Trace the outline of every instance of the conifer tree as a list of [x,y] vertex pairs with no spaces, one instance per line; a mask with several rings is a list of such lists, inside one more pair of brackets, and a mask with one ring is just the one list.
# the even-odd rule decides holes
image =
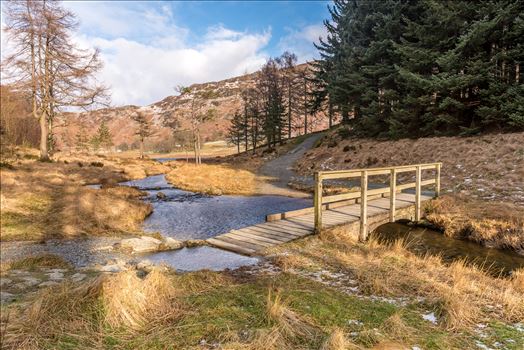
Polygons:
[[231,123],[228,129],[227,140],[232,144],[237,146],[237,152],[240,153],[240,147],[243,138],[246,133],[247,127],[245,123],[245,117],[237,110],[231,120]]

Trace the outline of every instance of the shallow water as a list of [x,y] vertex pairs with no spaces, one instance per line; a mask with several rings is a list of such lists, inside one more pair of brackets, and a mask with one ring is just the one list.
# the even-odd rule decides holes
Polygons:
[[[183,240],[190,239],[204,239],[236,229],[264,222],[267,214],[304,208],[312,205],[311,199],[300,199],[281,196],[210,196],[198,194],[173,188],[166,181],[164,175],[158,175],[139,180],[131,181],[121,184],[140,188],[148,193],[147,200],[151,202],[154,208],[153,213],[144,221],[144,230],[148,232],[159,232],[164,235]],[[159,191],[165,195],[165,199],[157,198]]]
[[257,258],[244,256],[212,247],[203,246],[194,248],[186,248],[176,251],[167,251],[148,255],[146,258],[154,264],[165,264],[181,271],[194,271],[206,269],[217,271],[228,269],[235,269],[244,266],[254,265],[261,261]]
[[[172,187],[166,180],[164,175],[156,175],[144,179],[125,182],[120,185],[133,186],[147,192],[146,200],[152,204],[154,209],[152,214],[144,221],[143,227],[146,232],[159,232],[163,235],[172,237],[180,240],[195,239],[204,239],[236,229],[264,222],[267,214],[304,208],[312,205],[311,200],[276,196],[209,196],[181,190]],[[232,269],[257,263],[259,259],[244,256],[212,247],[198,247],[173,251],[163,252],[146,255],[147,259],[156,264],[163,263],[183,271],[193,271],[202,269],[221,270],[228,268]]]
[[[161,163],[170,162],[168,161],[173,161],[178,160],[183,158],[177,157],[160,157],[158,158],[152,158],[155,160]],[[185,159],[184,157],[183,159]]]
[[460,260],[464,260],[469,264],[475,265],[495,275],[506,275],[518,268],[524,268],[524,256],[512,251],[483,247],[476,243],[468,241],[450,238],[439,232],[430,230],[425,228],[413,227],[397,223],[391,223],[380,226],[373,234],[377,239],[392,242],[398,239],[404,239],[407,244],[407,249],[419,255],[431,254],[434,255],[440,255],[444,261],[449,262]]

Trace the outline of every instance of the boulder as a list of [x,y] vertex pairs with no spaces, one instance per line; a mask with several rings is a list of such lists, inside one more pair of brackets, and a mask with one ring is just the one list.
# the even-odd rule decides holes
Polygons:
[[162,242],[162,241],[152,237],[147,236],[143,236],[139,238],[134,238],[126,239],[122,240],[120,247],[125,250],[130,250],[134,253],[141,253],[158,251]]
[[10,293],[6,292],[0,292],[0,303],[8,303],[16,299],[16,296]]
[[43,282],[38,285],[38,287],[45,288],[43,287],[48,287],[58,285],[59,283],[55,281],[45,281],[47,282]]
[[119,272],[123,270],[123,267],[117,264],[112,264],[110,265],[105,265],[100,267],[99,270],[99,271],[103,272],[114,273]]
[[72,275],[71,278],[72,281],[77,282],[81,281],[86,278],[86,274],[80,273],[76,273]]
[[162,192],[158,192],[156,196],[157,198],[161,200],[165,200],[167,198],[166,194]]
[[168,238],[165,238],[163,243],[164,247],[168,250],[175,250],[180,249],[184,247],[184,242],[180,241],[170,237],[166,237]]
[[64,273],[59,271],[55,271],[48,274],[49,278],[49,279],[54,280],[62,280],[64,277]]
[[27,276],[29,277],[23,277],[24,282],[23,282],[25,285],[29,287],[34,286],[40,283],[41,281],[39,279],[32,277]]

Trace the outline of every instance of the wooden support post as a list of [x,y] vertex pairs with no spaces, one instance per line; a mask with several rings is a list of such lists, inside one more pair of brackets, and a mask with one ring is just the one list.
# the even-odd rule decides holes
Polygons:
[[394,169],[391,169],[390,182],[390,208],[389,219],[390,223],[395,221],[396,201],[396,181],[397,183],[396,176],[396,169],[392,168]]
[[360,222],[360,229],[359,240],[363,242],[367,239],[367,198],[368,176],[367,171],[361,171],[361,196],[360,201],[361,199]]
[[421,211],[421,168],[419,164],[417,167],[416,165],[416,177],[415,198],[415,221],[420,221]]
[[315,233],[319,234],[322,228],[322,194],[323,190],[322,183],[322,177],[320,173],[316,172],[314,177],[315,179],[314,203],[314,216],[315,220],[314,225],[315,229]]
[[435,197],[438,197],[440,194],[440,179],[441,169],[441,165],[442,164],[438,163],[436,165],[435,185]]

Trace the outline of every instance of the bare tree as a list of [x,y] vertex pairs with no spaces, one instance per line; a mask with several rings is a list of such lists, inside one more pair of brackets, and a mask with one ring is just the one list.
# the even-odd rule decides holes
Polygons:
[[132,115],[132,119],[138,124],[138,128],[135,134],[139,136],[140,148],[140,158],[143,159],[144,155],[145,148],[144,143],[146,138],[152,136],[154,133],[150,119],[143,112],[137,111],[136,114]]
[[107,102],[107,89],[95,81],[94,74],[102,68],[98,50],[86,50],[78,48],[72,40],[71,33],[79,26],[73,13],[65,9],[56,1],[37,1],[25,0],[8,2],[5,6],[6,24],[6,31],[14,49],[13,53],[7,57],[4,66],[8,66],[8,78],[11,83],[30,92],[33,116],[40,122],[40,157],[44,160],[49,158],[49,144],[52,139],[53,123],[56,115],[64,107],[86,108],[95,104]]
[[201,164],[201,149],[202,145],[200,131],[202,124],[210,121],[216,118],[216,110],[213,108],[206,108],[206,101],[212,96],[207,92],[194,92],[188,87],[179,86],[178,89],[181,94],[187,94],[191,101],[191,103],[188,118],[191,126],[191,130],[193,137],[193,146],[195,157],[195,162],[197,165]]

